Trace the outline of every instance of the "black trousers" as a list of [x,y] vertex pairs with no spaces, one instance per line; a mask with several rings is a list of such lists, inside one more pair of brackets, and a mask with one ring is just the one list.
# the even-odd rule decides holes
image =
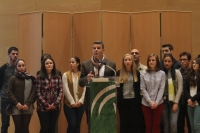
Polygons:
[[56,129],[56,124],[59,116],[60,110],[55,110],[53,111],[43,112],[37,111],[38,116],[40,121],[40,127],[41,125],[40,133],[55,133]]
[[[123,103],[119,103],[118,101],[117,105],[119,113],[120,121],[120,133],[141,133],[140,130],[141,129],[143,128],[144,129],[143,133],[145,133],[144,123],[144,119],[141,108],[141,104],[138,104],[138,103],[135,98],[131,98],[133,99],[125,99],[124,98]],[[143,118],[143,124],[141,124],[142,120]]]
[[178,117],[177,129],[177,133],[185,133],[184,129],[185,125],[185,117],[186,119],[188,131],[188,133],[191,133],[191,128],[188,115],[187,110],[187,104],[184,105],[180,104],[180,109]]

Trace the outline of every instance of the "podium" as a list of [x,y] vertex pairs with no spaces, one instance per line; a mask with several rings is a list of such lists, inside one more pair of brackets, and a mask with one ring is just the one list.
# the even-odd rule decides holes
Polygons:
[[90,82],[90,96],[89,100],[90,106],[90,124],[89,129],[90,127],[90,133],[115,133],[117,132],[116,125],[116,88],[119,84],[119,77],[95,77],[97,78],[93,78],[92,82]]

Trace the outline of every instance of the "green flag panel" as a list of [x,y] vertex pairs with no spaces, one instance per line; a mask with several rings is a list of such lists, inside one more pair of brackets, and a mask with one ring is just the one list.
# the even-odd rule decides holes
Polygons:
[[116,87],[114,82],[91,82],[90,85],[90,105],[91,109],[90,128],[90,133],[116,133]]

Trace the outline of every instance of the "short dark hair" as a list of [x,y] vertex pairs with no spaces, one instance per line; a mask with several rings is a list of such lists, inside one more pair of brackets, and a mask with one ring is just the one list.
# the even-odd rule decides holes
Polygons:
[[18,48],[12,46],[12,48],[11,46],[8,50],[8,54],[9,54],[13,51],[11,50],[18,51]]
[[41,57],[41,64],[42,62],[45,58],[52,58],[50,54],[43,54]]
[[200,58],[200,54],[196,57],[199,58]]
[[180,53],[179,57],[181,58],[183,56],[187,56],[187,57],[190,62],[191,58],[191,54],[188,52],[183,52],[181,53]]
[[151,54],[149,54],[147,58],[147,70],[145,71],[150,72],[151,70],[151,69],[149,65],[149,60],[151,57],[155,57],[156,59],[156,71],[155,69],[156,72],[162,69],[161,68],[161,67],[158,55],[157,55],[153,53]]
[[53,63],[52,76],[56,77],[59,76],[56,70],[56,66],[54,60],[52,58],[46,57],[48,58],[45,58],[42,62],[40,71],[39,76],[43,79],[48,77],[45,66],[45,61],[48,59],[50,59]]
[[77,64],[78,63],[79,63],[78,67],[78,71],[82,70],[81,69],[81,66],[80,59],[76,56],[71,57],[74,58]]
[[171,50],[169,51],[173,50],[173,46],[170,44],[164,44],[163,43],[162,48],[167,47]]
[[104,49],[104,43],[101,41],[96,41],[92,43],[94,44],[92,45],[97,44],[101,44],[103,49]]

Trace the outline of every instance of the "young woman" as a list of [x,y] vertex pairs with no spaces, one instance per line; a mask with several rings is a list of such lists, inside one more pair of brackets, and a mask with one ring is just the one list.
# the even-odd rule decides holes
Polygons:
[[140,87],[140,75],[139,71],[136,70],[136,66],[133,60],[133,58],[131,54],[125,54],[122,60],[122,69],[117,72],[117,76],[120,76],[121,80],[120,86],[121,87],[117,88],[118,93],[117,94],[117,105],[119,113],[120,119],[120,133],[137,133],[139,129],[138,119],[142,119],[138,117],[141,117],[142,115],[140,110],[141,106],[141,102]]
[[16,61],[16,70],[15,68],[16,73],[15,76],[12,76],[9,81],[8,86],[8,96],[11,104],[13,105],[12,110],[12,115],[11,113],[14,122],[15,128],[15,133],[29,133],[29,125],[31,117],[33,113],[33,104],[35,100],[35,77],[32,76],[26,72],[25,61],[21,59],[20,59]]
[[41,126],[40,133],[54,133],[57,120],[60,112],[62,95],[63,95],[62,81],[60,76],[58,75],[56,71],[56,67],[53,59],[51,58],[45,58],[42,63],[41,69],[39,74],[36,79],[36,93],[37,107],[37,111]]
[[78,85],[78,83],[81,71],[80,72],[81,67],[80,60],[78,57],[75,56],[70,59],[70,66],[71,70],[64,73],[62,79],[63,83],[64,95],[64,111],[66,118],[68,122],[68,126],[67,133],[80,133],[80,126],[82,118],[84,111],[84,107],[83,107],[85,92],[85,87],[83,88]]
[[165,89],[163,98],[164,100],[164,104],[163,119],[164,129],[164,133],[177,133],[177,122],[179,110],[179,106],[178,105],[183,89],[183,81],[182,76],[179,70],[176,70],[173,65],[173,61],[174,59],[172,55],[170,54],[165,54],[163,59],[164,65],[163,71],[165,72],[166,78]]
[[186,86],[184,90],[185,95],[187,99],[188,105],[187,110],[188,108],[188,114],[191,126],[192,133],[199,133],[200,131],[200,98],[200,58],[195,58],[192,63],[191,70],[188,74],[187,76],[186,85],[185,83]]
[[[52,58],[50,54],[43,54],[41,57],[41,61],[40,59],[41,63],[42,65],[43,60],[46,58]],[[60,70],[56,69],[57,72],[60,77],[62,77],[62,75]],[[40,71],[39,72],[38,70],[36,75],[39,75]]]
[[165,82],[165,73],[161,70],[160,69],[159,57],[155,54],[150,54],[147,59],[147,70],[142,73],[140,77],[141,81],[140,88],[143,96],[142,101],[142,110],[144,115],[146,128],[146,133],[160,133],[160,122],[164,106],[162,97],[164,92]]

